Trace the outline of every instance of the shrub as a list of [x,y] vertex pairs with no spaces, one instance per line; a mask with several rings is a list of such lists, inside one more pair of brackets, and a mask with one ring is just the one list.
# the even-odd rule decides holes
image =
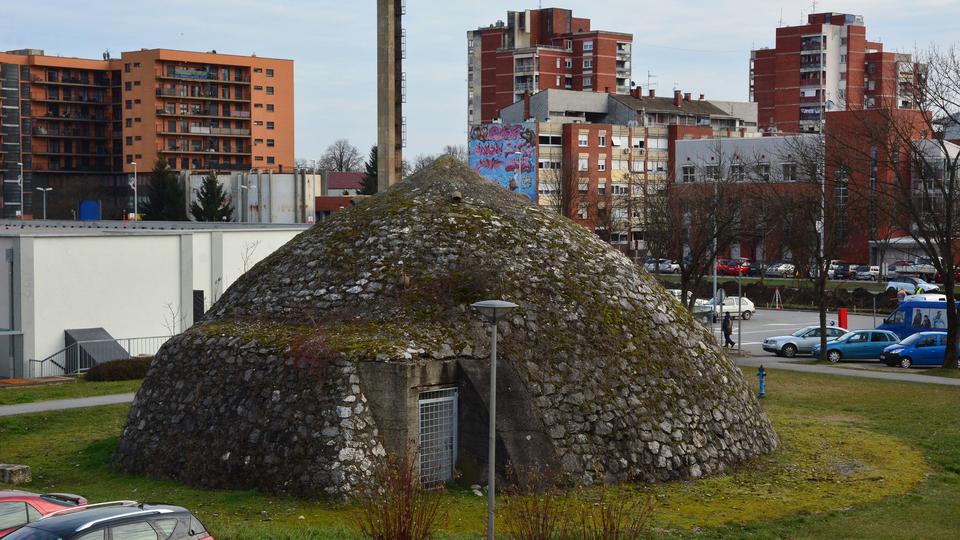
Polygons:
[[644,537],[654,510],[654,499],[653,495],[637,496],[631,493],[611,493],[609,488],[601,481],[597,498],[592,503],[587,500],[579,512],[580,526],[580,534],[576,537],[585,540],[638,540]]
[[508,477],[509,483],[504,492],[498,514],[501,520],[503,533],[512,540],[565,540],[571,537],[568,531],[571,524],[563,503],[563,496],[557,488],[556,475],[547,467],[533,466],[529,467],[508,467]]
[[139,357],[131,359],[110,361],[98,364],[87,371],[84,378],[88,381],[116,381],[140,379],[144,378],[151,362],[154,357]]
[[409,451],[400,456],[386,456],[375,464],[370,478],[356,489],[353,496],[358,509],[356,516],[359,529],[364,536],[373,540],[425,540],[434,536],[443,518],[440,494],[427,492],[421,485],[417,456],[417,452]]

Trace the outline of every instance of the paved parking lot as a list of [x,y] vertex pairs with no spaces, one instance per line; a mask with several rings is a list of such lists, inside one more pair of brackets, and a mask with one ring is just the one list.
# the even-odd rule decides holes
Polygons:
[[[763,351],[761,345],[764,339],[772,336],[789,334],[804,326],[819,324],[818,314],[813,311],[771,310],[759,309],[750,320],[744,321],[734,320],[734,329],[733,338],[745,353],[755,356],[767,356],[774,357],[774,354]],[[876,328],[887,314],[878,312],[875,320],[872,315],[856,315],[851,313],[848,317],[848,330]],[[718,322],[714,327],[714,332],[719,342],[723,343]],[[836,313],[828,313],[827,321],[837,321]],[[740,335],[738,339],[738,324]]]

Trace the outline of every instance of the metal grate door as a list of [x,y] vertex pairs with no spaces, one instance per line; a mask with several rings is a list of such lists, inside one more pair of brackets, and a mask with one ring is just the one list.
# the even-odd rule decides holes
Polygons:
[[422,485],[427,487],[436,486],[452,479],[456,456],[457,442],[458,392],[456,388],[422,392],[419,397],[419,449],[420,477]]

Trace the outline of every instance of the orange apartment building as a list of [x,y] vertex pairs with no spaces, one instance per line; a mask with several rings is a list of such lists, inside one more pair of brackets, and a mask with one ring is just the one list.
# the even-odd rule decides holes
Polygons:
[[144,199],[151,169],[160,158],[177,171],[292,170],[294,162],[294,123],[293,64],[292,60],[159,49],[124,52],[119,59],[95,60],[47,56],[40,50],[23,50],[0,53],[0,174],[3,178],[3,217],[14,217],[19,210],[20,188],[16,182],[22,165],[24,216],[40,217],[39,204],[34,205],[34,189],[48,186],[48,218],[72,218],[80,200],[99,200],[104,218],[118,219],[132,204],[133,191],[126,182],[137,163],[139,197]]

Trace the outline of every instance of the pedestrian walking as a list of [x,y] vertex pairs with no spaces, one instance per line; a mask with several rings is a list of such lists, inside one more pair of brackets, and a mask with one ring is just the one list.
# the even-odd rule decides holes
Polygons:
[[732,319],[729,313],[725,313],[722,322],[721,328],[724,338],[724,347],[732,347],[736,344],[731,338],[733,330]]

